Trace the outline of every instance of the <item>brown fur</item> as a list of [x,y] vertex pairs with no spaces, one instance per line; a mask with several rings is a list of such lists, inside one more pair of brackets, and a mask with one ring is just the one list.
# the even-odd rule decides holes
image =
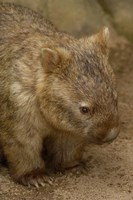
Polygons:
[[[26,8],[9,4],[0,4],[0,142],[1,146],[9,165],[10,172],[14,179],[23,184],[31,184],[35,183],[40,184],[37,174],[45,174],[45,165],[51,165],[55,168],[64,169],[78,164],[83,159],[83,155],[85,148],[90,142],[95,143],[103,143],[111,132],[116,132],[115,137],[111,136],[110,140],[115,138],[118,133],[118,126],[119,124],[117,106],[117,96],[113,71],[108,63],[107,34],[105,30],[89,38],[77,39],[64,33],[59,32],[49,23],[36,13]],[[81,112],[83,106],[89,107],[89,112],[85,114]]]

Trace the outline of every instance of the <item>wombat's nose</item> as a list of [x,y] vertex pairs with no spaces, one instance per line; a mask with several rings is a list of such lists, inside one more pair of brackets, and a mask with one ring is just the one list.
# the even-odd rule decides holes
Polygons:
[[119,132],[119,128],[118,127],[114,127],[116,128],[111,129],[106,136],[103,141],[104,142],[111,142],[112,141],[118,136]]

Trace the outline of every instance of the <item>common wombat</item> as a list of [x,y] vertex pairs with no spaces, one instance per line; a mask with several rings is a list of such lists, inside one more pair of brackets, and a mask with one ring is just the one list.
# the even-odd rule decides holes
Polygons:
[[0,4],[0,144],[9,165],[10,173],[14,180],[26,185],[33,185],[37,186],[42,185],[45,181],[46,162],[51,162],[52,166],[59,169],[75,166],[83,159],[85,148],[89,143],[97,143],[99,144],[113,140],[118,135],[119,129],[119,122],[117,106],[117,95],[114,75],[112,69],[108,63],[108,48],[107,46],[109,34],[108,28],[105,28],[98,33],[90,37],[78,39],[59,31],[35,12],[29,9],[9,4]]

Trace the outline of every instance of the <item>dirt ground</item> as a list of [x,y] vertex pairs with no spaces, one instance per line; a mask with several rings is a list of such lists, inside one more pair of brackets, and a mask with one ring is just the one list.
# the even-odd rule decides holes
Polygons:
[[1,168],[0,173],[0,200],[67,200],[133,200],[133,47],[129,44],[121,44],[111,52],[111,62],[115,70],[117,77],[118,82],[119,100],[119,107],[121,122],[121,132],[118,138],[112,143],[107,145],[101,146],[94,146],[90,147],[89,153],[89,158],[86,169],[88,170],[84,171],[82,167],[71,170],[66,172],[62,175],[62,174],[53,175],[54,177],[54,182],[52,186],[46,185],[46,187],[37,189],[35,188],[30,188],[15,184],[9,177],[8,172],[6,168]]

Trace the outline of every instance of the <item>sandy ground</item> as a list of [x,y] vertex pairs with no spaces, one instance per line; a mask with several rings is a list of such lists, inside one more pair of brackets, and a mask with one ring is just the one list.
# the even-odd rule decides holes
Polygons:
[[119,106],[121,121],[121,132],[119,136],[112,144],[101,146],[92,146],[89,151],[89,160],[87,164],[87,170],[83,172],[82,167],[71,170],[66,172],[62,175],[58,174],[54,176],[54,182],[53,186],[46,185],[46,187],[37,189],[35,188],[27,188],[20,185],[15,184],[9,177],[7,169],[1,167],[0,174],[0,200],[66,200],[129,200],[133,200],[133,47],[130,45],[121,45],[111,52],[111,63],[115,69],[118,81],[119,101]]

